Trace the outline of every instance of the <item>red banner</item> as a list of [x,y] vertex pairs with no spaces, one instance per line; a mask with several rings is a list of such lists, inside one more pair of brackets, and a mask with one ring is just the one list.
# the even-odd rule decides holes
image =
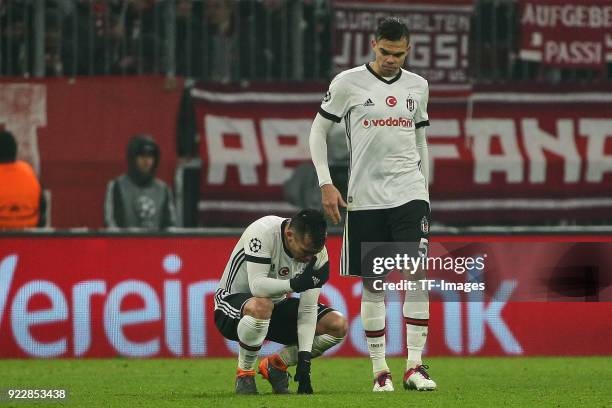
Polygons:
[[[36,237],[0,237],[0,358],[49,357],[176,357],[229,356],[236,352],[236,345],[219,336],[212,319],[213,295],[236,238],[137,237]],[[594,300],[575,297],[573,302],[513,302],[516,288],[529,283],[530,270],[537,275],[544,264],[551,267],[581,265],[600,270],[598,285],[602,299],[610,296],[609,263],[601,245],[583,244],[587,250],[576,250],[575,240],[612,242],[612,238],[582,237],[490,237],[471,239],[480,243],[479,249],[492,255],[486,262],[486,283],[495,295],[494,302],[473,292],[459,294],[457,298],[446,302],[440,291],[432,290],[431,319],[426,355],[612,355],[612,328],[609,317],[611,303],[579,300]],[[348,338],[328,354],[343,356],[368,355],[359,314],[361,286],[360,280],[339,277],[337,270],[340,239],[332,236],[328,243],[332,267],[331,279],[322,292],[323,300],[344,314],[351,324]],[[389,292],[387,299],[388,321],[388,355],[404,355],[405,347],[401,299]],[[263,349],[268,354],[280,346],[270,342]],[[516,262],[521,253],[530,261]],[[551,240],[567,243],[546,244]],[[438,242],[451,242],[446,237]],[[536,244],[539,251],[530,250]]]
[[591,0],[570,3],[558,0],[521,0],[519,9],[521,29],[521,39],[519,56],[523,59],[540,62],[546,65],[563,68],[587,68],[604,69],[607,62],[612,62],[612,5],[609,0]]
[[126,149],[129,138],[138,133],[146,133],[154,137],[160,147],[162,157],[157,176],[172,185],[176,160],[175,123],[181,89],[172,91],[165,90],[163,77],[80,77],[75,80],[51,79],[32,81],[3,81],[0,85],[0,123],[15,134],[19,143],[19,157],[30,162],[40,175],[43,187],[51,191],[51,225],[58,228],[81,227],[97,228],[103,226],[103,205],[105,190],[109,181],[127,170]]
[[[561,219],[574,220],[608,220],[612,211],[612,120],[609,110],[612,93],[542,93],[480,92],[456,99],[433,91],[428,110],[432,125],[427,129],[430,161],[430,194],[434,221],[451,224],[515,222],[528,223],[557,222]],[[308,141],[310,126],[325,91],[324,86],[301,89],[280,85],[272,87],[239,89],[203,86],[192,91],[202,136],[201,151],[204,167],[200,208],[206,225],[243,224],[250,219],[271,212],[290,215],[295,209],[282,201],[282,183],[288,179],[297,163],[310,160]],[[338,124],[327,143],[343,146],[343,124]]]
[[443,1],[420,3],[397,2],[388,4],[355,0],[356,1],[334,1],[333,29],[334,47],[334,65],[337,72],[364,64],[374,59],[371,43],[379,21],[387,17],[400,17],[407,24],[411,35],[410,40],[412,47],[406,63],[407,69],[425,77],[432,84],[468,84],[468,41],[471,17],[473,9],[473,1]]

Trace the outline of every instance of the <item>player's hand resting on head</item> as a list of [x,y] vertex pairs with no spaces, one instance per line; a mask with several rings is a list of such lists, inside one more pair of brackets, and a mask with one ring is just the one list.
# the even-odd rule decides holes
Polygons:
[[346,208],[347,205],[339,191],[333,184],[326,184],[321,187],[322,199],[322,203],[324,211],[327,217],[331,220],[333,224],[337,224],[340,222],[341,218],[339,210],[339,206]]
[[291,289],[295,292],[303,292],[310,289],[317,288],[321,288],[326,283],[329,278],[329,262],[326,263],[318,269],[313,268],[318,258],[314,257],[307,265],[302,273],[296,277],[291,279],[290,282]]
[[298,354],[298,360],[296,369],[295,380],[298,384],[297,394],[313,394],[313,389],[311,383],[310,373],[311,367],[311,353],[307,351],[299,351]]

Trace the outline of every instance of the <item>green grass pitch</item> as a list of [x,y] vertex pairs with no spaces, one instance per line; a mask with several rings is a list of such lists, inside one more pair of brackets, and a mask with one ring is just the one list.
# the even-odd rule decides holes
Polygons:
[[[258,376],[257,384],[260,396],[237,396],[233,394],[235,359],[133,360],[129,359],[85,360],[0,360],[0,388],[68,388],[70,397],[62,405],[80,407],[227,407],[307,407],[311,408],[336,407],[405,407],[447,407],[451,406],[492,407],[612,407],[612,357],[504,358],[476,358],[429,358],[430,374],[437,381],[439,390],[431,392],[404,391],[401,382],[404,359],[388,359],[394,375],[395,393],[371,393],[370,363],[368,358],[321,358],[313,361],[313,384],[316,394],[311,396],[293,395],[279,396],[271,394],[270,385]],[[2,401],[0,407],[59,406],[59,403],[14,403]],[[291,381],[292,392],[296,389],[295,382]]]

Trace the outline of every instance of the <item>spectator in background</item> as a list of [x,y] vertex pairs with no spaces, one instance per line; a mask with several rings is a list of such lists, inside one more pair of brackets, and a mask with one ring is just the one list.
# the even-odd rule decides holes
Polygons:
[[155,25],[161,26],[160,18],[164,15],[159,11],[162,3],[158,4],[151,0],[79,0],[75,6],[75,11],[65,19],[63,31],[63,44],[64,72],[70,75],[128,74],[140,74],[157,72],[161,65],[160,41],[155,31]]
[[[240,77],[255,80],[291,79],[297,66],[294,64],[301,64],[304,79],[315,79],[326,78],[330,70],[331,59],[325,57],[331,53],[330,44],[332,44],[329,23],[331,17],[328,2],[317,0],[305,0],[293,3],[281,0],[262,0],[254,2],[237,2],[238,12],[237,48],[238,59],[236,65],[240,70]],[[295,36],[300,31],[303,38],[301,61],[295,61]],[[298,21],[294,12],[299,6],[301,17]]]
[[17,159],[17,143],[11,132],[0,131],[0,229],[19,229],[45,226],[45,215],[46,205],[40,184],[32,167],[27,163]]
[[122,9],[119,4],[111,3],[107,0],[80,0],[76,3],[74,12],[65,19],[65,27],[63,28],[64,72],[70,75],[92,75],[109,74],[114,66],[118,64],[120,48],[124,38],[124,32],[121,17],[120,19]]
[[322,212],[321,193],[319,186],[317,174],[314,165],[310,162],[304,162],[297,166],[289,179],[287,179],[283,185],[283,195],[285,200],[297,207],[310,208],[316,209]]
[[210,63],[210,79],[216,81],[227,82],[237,78],[237,64],[236,66],[237,52],[237,30],[235,26],[235,3],[231,0],[209,0],[206,4],[206,14],[211,46],[209,51]]
[[140,228],[157,230],[175,226],[176,222],[175,209],[172,194],[166,183],[155,177],[160,158],[159,147],[152,138],[146,135],[136,135],[129,140],[127,152],[128,172],[109,182],[106,193],[104,210],[105,224],[108,228]]
[[4,75],[11,76],[24,75],[29,73],[31,68],[33,59],[32,46],[32,40],[28,36],[28,15],[31,16],[32,12],[30,6],[22,3],[12,2],[0,5],[0,72]]
[[203,12],[203,6],[201,3],[195,4],[190,0],[177,0],[176,7],[176,36],[175,53],[176,73],[183,76],[199,78],[203,77],[203,61],[207,60],[206,53],[208,49],[207,40],[209,38],[204,36],[202,20]]
[[[119,50],[120,58],[117,66],[114,67],[115,73],[132,74],[143,74],[156,72],[159,64],[159,56],[160,40],[154,28],[155,24],[155,14],[156,5],[154,0],[123,0],[119,20],[119,25],[115,28],[123,34],[123,42]],[[159,20],[158,24],[163,24]]]
[[238,46],[240,47],[240,75],[247,78],[258,79],[286,79],[288,73],[292,72],[293,68],[291,54],[292,33],[290,29],[291,23],[290,15],[287,4],[281,0],[264,0],[255,3],[255,7],[251,6],[249,2],[239,2],[241,16],[249,14],[250,18],[241,18],[240,25]]
[[45,39],[44,43],[45,47],[44,53],[45,69],[45,76],[62,76],[64,68],[63,63],[64,59],[62,53],[62,16],[58,10],[51,9],[46,11],[45,18]]

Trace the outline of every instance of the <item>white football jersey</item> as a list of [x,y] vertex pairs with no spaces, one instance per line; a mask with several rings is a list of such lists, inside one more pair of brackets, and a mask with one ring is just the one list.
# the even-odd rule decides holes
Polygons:
[[415,129],[429,125],[427,109],[429,91],[427,81],[420,76],[403,69],[394,77],[388,80],[376,74],[368,64],[341,72],[333,79],[322,103],[319,114],[328,119],[338,123],[344,118],[347,144],[350,155],[350,174],[347,198],[348,210],[360,210],[393,208],[418,199],[429,202],[429,195],[425,179],[420,170],[420,157],[416,148]]
[[[307,264],[293,259],[284,244],[282,232],[289,219],[273,216],[265,216],[255,221],[246,228],[232,252],[221,279],[217,292],[222,297],[232,293],[250,293],[247,270],[247,262],[252,262],[270,265],[267,277],[282,280],[288,280],[302,273]],[[313,268],[317,269],[324,265],[328,260],[327,250],[324,246],[321,251],[316,254],[317,260]],[[276,304],[287,296],[270,299]]]

